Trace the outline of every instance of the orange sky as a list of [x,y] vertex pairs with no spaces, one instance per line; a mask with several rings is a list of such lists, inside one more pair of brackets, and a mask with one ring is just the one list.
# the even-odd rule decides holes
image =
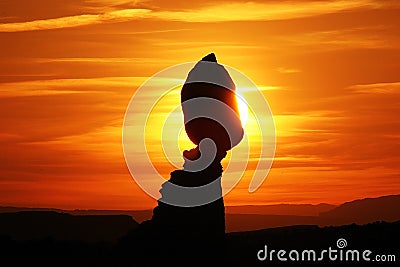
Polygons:
[[140,189],[131,178],[123,158],[121,136],[124,113],[132,95],[146,78],[171,65],[198,60],[209,52],[215,52],[220,62],[240,70],[262,88],[274,115],[277,134],[276,158],[268,177],[259,190],[249,195],[247,190],[249,181],[245,179],[224,198],[227,205],[285,203],[338,203],[359,198],[400,193],[400,132],[400,19],[400,5],[394,1],[351,0],[347,1],[198,1],[46,0],[7,0],[0,3],[0,205],[69,208],[123,209],[152,208],[156,203]]

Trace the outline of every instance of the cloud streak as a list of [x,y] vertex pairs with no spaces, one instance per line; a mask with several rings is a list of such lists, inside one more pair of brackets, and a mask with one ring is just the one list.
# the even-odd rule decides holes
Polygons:
[[91,14],[72,16],[15,23],[8,23],[0,24],[0,32],[14,32],[56,29],[81,26],[104,23],[130,21],[140,19],[148,19],[169,21],[192,22],[219,22],[242,21],[262,21],[283,20],[310,17],[319,15],[351,10],[362,8],[374,9],[384,6],[381,2],[366,0],[353,0],[351,1],[321,1],[305,2],[261,3],[248,2],[242,3],[228,3],[220,4],[189,10],[176,11],[168,10],[163,10],[157,11],[143,8],[125,9],[116,11],[106,12],[102,14]]
[[382,5],[374,1],[364,0],[354,0],[352,1],[332,1],[324,2],[320,1],[306,2],[262,3],[247,2],[245,3],[231,3],[216,5],[192,11],[163,11],[151,13],[149,15],[156,18],[161,19],[177,21],[196,22],[212,22],[235,21],[258,21],[281,20],[315,16],[317,15],[333,13],[340,11],[361,8],[380,8]]
[[0,32],[17,32],[26,31],[45,30],[58,29],[96,24],[114,22],[119,22],[144,17],[144,15],[150,12],[150,10],[144,9],[127,9],[123,10],[108,12],[101,14],[92,14],[72,16],[49,19],[37,20],[25,22],[12,23],[8,23],[0,24]]
[[348,87],[348,89],[355,93],[374,94],[379,94],[400,93],[400,82],[394,82],[392,83],[383,83],[365,84],[355,85]]

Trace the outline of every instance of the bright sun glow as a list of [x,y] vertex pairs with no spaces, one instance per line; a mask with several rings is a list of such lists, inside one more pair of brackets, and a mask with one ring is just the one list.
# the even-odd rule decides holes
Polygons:
[[245,126],[248,120],[248,106],[243,97],[244,96],[239,95],[237,98],[239,110],[241,122],[243,127]]

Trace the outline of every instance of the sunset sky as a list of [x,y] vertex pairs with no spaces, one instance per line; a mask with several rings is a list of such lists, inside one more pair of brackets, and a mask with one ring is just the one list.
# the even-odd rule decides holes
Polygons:
[[[248,193],[249,179],[244,179],[224,198],[227,205],[293,203],[328,203],[337,204],[355,199],[400,193],[400,6],[398,1],[359,0],[339,1],[203,1],[47,0],[4,0],[0,5],[0,206],[50,207],[73,209],[145,209],[154,207],[155,201],[144,193],[131,177],[125,162],[122,147],[122,127],[125,111],[136,89],[149,77],[169,66],[198,60],[213,51],[220,62],[240,70],[258,85],[270,105],[276,125],[276,157],[268,177],[255,193]],[[164,166],[163,157],[155,157],[155,165]],[[174,169],[167,166],[162,169],[167,174]]]

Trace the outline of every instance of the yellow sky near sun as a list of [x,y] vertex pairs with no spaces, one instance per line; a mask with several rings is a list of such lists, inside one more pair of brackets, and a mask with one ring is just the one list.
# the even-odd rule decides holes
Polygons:
[[[169,66],[198,60],[210,52],[215,52],[220,62],[240,70],[256,83],[269,103],[274,116],[277,138],[276,157],[269,176],[260,189],[250,195],[247,190],[250,177],[257,161],[250,161],[248,173],[225,199],[227,205],[283,203],[338,203],[358,198],[399,193],[399,101],[400,23],[398,19],[400,8],[397,1],[354,0],[350,1],[228,1],[107,1],[60,0],[18,1],[0,1],[0,133],[0,205],[43,206],[66,208],[151,208],[155,202],[140,189],[131,178],[123,157],[121,137],[124,112],[135,90],[149,77]],[[154,146],[154,159],[167,175],[172,166],[162,160],[157,162],[160,147]],[[250,126],[249,134],[256,138],[258,133]],[[181,149],[191,144],[181,140]]]

